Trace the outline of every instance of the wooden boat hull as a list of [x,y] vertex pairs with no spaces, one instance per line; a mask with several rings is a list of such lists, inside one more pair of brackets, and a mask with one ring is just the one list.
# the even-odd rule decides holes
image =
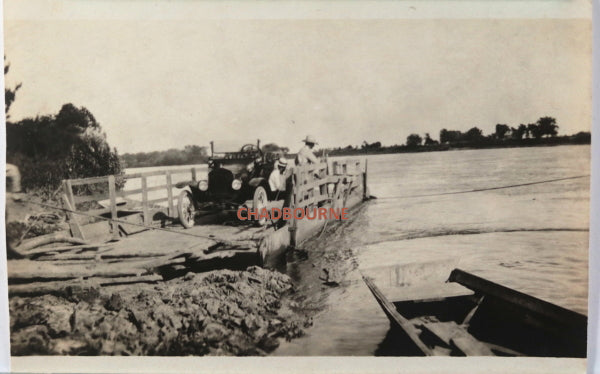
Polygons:
[[485,355],[508,356],[565,357],[586,357],[587,316],[583,315],[492,282],[456,268],[450,275],[448,282],[423,292],[422,296],[409,299],[389,300],[370,278],[364,277],[365,282],[386,314],[392,325],[388,338],[399,346],[399,352],[406,355],[445,355],[480,356]]

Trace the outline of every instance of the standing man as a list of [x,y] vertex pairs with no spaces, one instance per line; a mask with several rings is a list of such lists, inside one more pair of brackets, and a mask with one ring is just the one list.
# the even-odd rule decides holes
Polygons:
[[296,165],[303,165],[309,163],[318,163],[319,161],[317,157],[314,154],[312,150],[317,143],[314,136],[308,134],[305,139],[301,140],[306,144],[298,151],[295,161]]

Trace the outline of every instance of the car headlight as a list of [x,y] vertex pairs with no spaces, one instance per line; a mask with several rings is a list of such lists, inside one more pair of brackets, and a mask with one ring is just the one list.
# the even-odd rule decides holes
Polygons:
[[205,191],[208,190],[208,181],[204,180],[202,180],[198,182],[198,187],[201,191]]
[[232,183],[232,189],[237,191],[238,190],[240,189],[242,185],[242,181],[238,179],[234,179]]

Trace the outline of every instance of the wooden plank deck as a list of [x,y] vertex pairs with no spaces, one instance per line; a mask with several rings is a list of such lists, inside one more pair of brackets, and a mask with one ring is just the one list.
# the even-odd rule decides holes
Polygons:
[[[245,258],[258,258],[258,250],[262,239],[272,231],[271,229],[248,226],[200,225],[187,230],[176,226],[168,227],[169,232],[162,230],[150,230],[113,242],[108,245],[60,247],[60,251],[47,248],[47,254],[40,248],[35,250],[43,257],[43,261],[33,259],[8,261],[9,293],[14,294],[29,294],[46,290],[55,290],[76,284],[83,286],[95,284],[94,278],[98,284],[122,283],[116,278],[127,278],[127,282],[135,282],[136,277],[141,282],[156,281],[158,275],[163,273],[165,268],[186,265],[192,267],[196,266],[204,261],[214,263],[222,258],[226,260],[240,254],[245,254]],[[115,281],[106,281],[112,277]],[[227,242],[220,242],[221,238]]]

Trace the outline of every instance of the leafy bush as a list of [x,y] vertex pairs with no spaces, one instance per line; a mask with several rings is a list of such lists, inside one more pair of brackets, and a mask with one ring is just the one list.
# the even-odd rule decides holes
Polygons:
[[121,173],[122,169],[116,149],[111,149],[101,128],[91,113],[84,107],[78,108],[71,104],[65,104],[57,115],[49,115],[24,119],[16,123],[7,123],[7,162],[14,164],[19,167],[22,177],[21,181],[23,189],[29,192],[33,191],[47,194],[57,189],[63,179],[81,178]]

